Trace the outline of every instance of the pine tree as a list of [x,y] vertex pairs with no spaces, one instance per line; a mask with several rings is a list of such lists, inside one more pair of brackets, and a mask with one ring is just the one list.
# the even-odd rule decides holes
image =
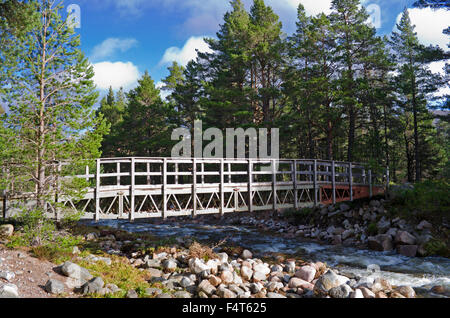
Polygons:
[[[426,121],[430,118],[430,114],[427,108],[427,97],[436,91],[441,80],[438,75],[434,75],[426,68],[426,64],[423,58],[424,46],[420,44],[410,19],[408,10],[406,8],[397,27],[398,31],[392,33],[390,42],[391,46],[394,51],[398,75],[396,78],[398,98],[398,102],[403,111],[408,124],[405,128],[411,126],[414,152],[414,156],[410,155],[411,150],[407,150],[408,160],[414,158],[414,162],[408,162],[408,180],[421,181],[423,172],[423,160],[420,149],[424,149],[425,137],[422,133]],[[410,139],[404,142],[411,143]],[[411,171],[413,169],[415,173]]]
[[[67,21],[61,18],[62,5],[53,6],[53,1],[42,0],[37,3],[37,11],[40,18],[31,31],[24,34],[23,39],[17,42],[17,52],[21,53],[15,56],[17,64],[7,70],[9,86],[5,88],[5,97],[9,110],[4,122],[6,131],[3,139],[11,140],[10,146],[21,151],[14,153],[14,162],[20,163],[21,171],[17,176],[27,176],[32,184],[39,208],[43,209],[56,184],[60,173],[55,167],[55,161],[70,160],[71,164],[67,169],[75,171],[84,164],[84,160],[101,157],[99,149],[103,134],[108,130],[102,116],[96,117],[93,106],[98,97],[93,81],[94,71],[88,60],[79,49],[80,39],[68,25]],[[71,185],[67,184],[61,191],[71,191]]]
[[128,106],[125,112],[123,121],[120,126],[120,153],[127,156],[140,156],[159,157],[170,154],[170,148],[173,143],[171,140],[171,128],[173,128],[171,120],[174,116],[173,111],[169,104],[165,104],[161,99],[159,89],[156,88],[153,80],[147,71],[138,82],[138,86],[128,93]]

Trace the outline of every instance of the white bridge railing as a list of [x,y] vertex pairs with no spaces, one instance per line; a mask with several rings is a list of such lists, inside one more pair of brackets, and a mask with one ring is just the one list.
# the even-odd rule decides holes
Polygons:
[[[69,197],[59,197],[58,201],[63,203],[69,209],[83,212],[83,218],[99,220],[104,219],[128,219],[132,221],[138,218],[165,218],[175,216],[193,216],[205,214],[222,214],[237,212],[247,212],[316,206],[320,203],[327,204],[367,197],[383,192],[385,186],[389,181],[389,171],[379,176],[362,164],[320,160],[224,159],[146,158],[108,158],[96,160],[95,169],[86,166],[85,174],[75,176],[86,180],[91,184],[84,198],[76,203]],[[59,212],[49,201],[49,215],[57,217]],[[3,210],[5,215],[8,210],[5,197]]]

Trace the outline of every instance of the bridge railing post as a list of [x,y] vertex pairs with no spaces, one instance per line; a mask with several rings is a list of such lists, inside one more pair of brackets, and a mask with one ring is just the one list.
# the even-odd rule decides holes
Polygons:
[[293,163],[292,170],[293,174],[292,176],[293,180],[294,196],[294,208],[297,209],[299,208],[298,196],[298,192],[297,175],[297,160],[293,160],[292,165]]
[[162,204],[163,202],[162,211],[162,218],[165,219],[167,218],[167,207],[168,203],[167,188],[167,158],[164,158],[163,160],[162,175]]
[[220,206],[221,204],[220,210],[220,214],[223,216],[225,212],[224,210],[225,208],[225,203],[224,188],[225,184],[224,175],[224,160],[222,157],[220,164]]
[[97,223],[100,219],[100,196],[101,178],[100,180],[101,172],[101,166],[100,159],[96,159],[96,173],[95,177],[96,179],[95,198],[95,220]]
[[348,171],[349,184],[350,200],[351,201],[353,201],[353,173],[352,168],[353,170],[353,165],[350,161]]
[[192,217],[195,218],[197,214],[197,159],[194,158],[192,162],[193,162],[192,167],[193,184],[192,188],[192,192],[193,208]]
[[272,182],[273,200],[273,210],[276,211],[277,207],[277,173],[276,169],[277,169],[276,161],[274,158],[272,161]]
[[370,168],[368,172],[369,184],[369,195],[371,199],[373,196],[373,188],[372,175],[372,171]]
[[318,192],[317,175],[317,160],[314,160],[313,169],[313,178],[314,196],[314,206],[317,206],[318,204]]
[[337,204],[336,203],[336,166],[335,161],[332,161],[332,195],[333,205]]
[[252,195],[253,189],[253,163],[252,159],[249,159],[248,162],[248,204],[249,212],[253,212],[253,193]]
[[131,161],[131,170],[130,174],[131,178],[130,193],[130,208],[129,221],[132,222],[135,220],[135,167],[135,158],[132,158]]

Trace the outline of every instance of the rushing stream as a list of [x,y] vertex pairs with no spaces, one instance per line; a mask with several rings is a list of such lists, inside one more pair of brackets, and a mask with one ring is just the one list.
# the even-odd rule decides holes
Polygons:
[[89,223],[89,225],[101,225],[136,233],[148,233],[161,238],[178,237],[192,237],[205,242],[218,242],[226,237],[227,243],[249,249],[260,256],[271,253],[280,253],[294,256],[306,261],[316,262],[320,261],[326,263],[330,266],[338,268],[341,273],[345,273],[359,277],[364,277],[370,280],[378,275],[388,280],[391,284],[396,286],[407,285],[413,287],[423,287],[428,290],[432,287],[440,285],[450,288],[450,259],[440,257],[412,258],[402,256],[393,252],[379,252],[364,250],[348,247],[325,245],[296,238],[285,238],[276,234],[262,233],[256,229],[242,226],[204,225],[187,223],[179,224],[162,224],[158,225],[140,222],[132,223],[124,221],[103,221],[96,223]]

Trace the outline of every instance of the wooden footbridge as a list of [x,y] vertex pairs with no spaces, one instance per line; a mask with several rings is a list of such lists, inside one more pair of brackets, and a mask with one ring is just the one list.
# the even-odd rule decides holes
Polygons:
[[[85,179],[91,184],[82,200],[76,203],[69,197],[57,198],[68,208],[83,212],[83,219],[127,219],[131,221],[142,218],[164,218],[178,216],[194,216],[208,214],[224,214],[236,212],[251,212],[293,208],[310,207],[320,204],[329,204],[363,198],[383,193],[389,181],[389,173],[377,175],[363,165],[345,162],[315,160],[227,159],[120,158],[96,159],[96,166],[94,172],[87,166],[84,174],[75,177]],[[48,202],[49,215],[58,216],[58,211]],[[9,212],[5,199],[3,211]]]

